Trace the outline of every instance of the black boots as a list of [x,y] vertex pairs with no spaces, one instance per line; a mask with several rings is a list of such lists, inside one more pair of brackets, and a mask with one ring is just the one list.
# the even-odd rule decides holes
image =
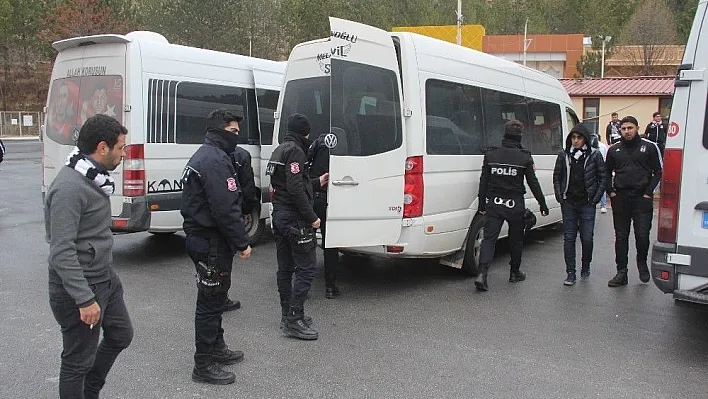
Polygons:
[[336,285],[331,285],[333,286],[328,286],[325,291],[325,298],[330,299],[336,298],[340,295],[340,291]]
[[[314,340],[318,339],[318,332],[311,328],[310,324],[306,322],[303,308],[291,307],[285,320],[284,331],[288,336],[304,340]],[[309,321],[311,324],[311,317]]]
[[212,358],[214,362],[219,363],[225,365],[230,365],[241,362],[244,357],[244,353],[241,351],[236,351],[230,350],[226,344],[223,343],[219,346],[218,344],[212,353]]
[[479,291],[485,292],[489,289],[487,281],[487,274],[489,266],[488,264],[481,264],[479,267],[479,274],[476,279],[475,282],[476,289]]
[[225,304],[225,308],[224,311],[231,311],[235,310],[240,309],[241,305],[240,301],[237,300],[235,301],[227,297]]
[[198,353],[194,355],[195,365],[192,374],[192,381],[217,385],[227,385],[235,382],[235,375],[232,373],[221,369],[217,363],[215,362],[212,354],[204,353]]
[[510,273],[509,282],[514,283],[520,282],[525,280],[526,279],[526,275],[525,273],[518,270],[512,270]]
[[617,287],[625,285],[629,284],[628,283],[627,269],[624,270],[621,270],[617,272],[616,276],[609,280],[608,285],[610,287]]

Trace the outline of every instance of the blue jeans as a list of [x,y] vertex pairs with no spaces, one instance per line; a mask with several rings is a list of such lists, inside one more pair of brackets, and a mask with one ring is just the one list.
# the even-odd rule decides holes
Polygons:
[[575,243],[579,230],[582,246],[582,270],[589,270],[589,266],[592,260],[593,244],[594,228],[596,212],[595,206],[588,204],[579,205],[563,202],[561,206],[564,230],[564,254],[566,266],[566,271],[575,273],[576,267],[575,268],[576,248]]
[[602,208],[606,208],[607,202],[607,194],[605,193],[603,193],[603,195],[600,200],[600,204]]

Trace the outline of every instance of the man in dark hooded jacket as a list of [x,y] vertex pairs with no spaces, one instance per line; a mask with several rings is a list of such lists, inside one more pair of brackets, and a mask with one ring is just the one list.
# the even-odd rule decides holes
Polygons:
[[283,142],[272,153],[266,172],[271,177],[271,195],[273,208],[272,219],[273,233],[276,243],[278,268],[277,275],[277,282],[282,312],[280,328],[289,336],[305,340],[317,340],[318,332],[311,328],[312,318],[304,316],[304,304],[316,273],[316,246],[315,229],[319,228],[321,222],[313,209],[314,185],[323,186],[327,184],[328,173],[316,178],[310,178],[306,153],[311,143],[308,137],[310,133],[310,122],[303,114],[292,114],[287,121],[287,132]]
[[555,198],[561,205],[564,229],[564,252],[567,274],[564,284],[570,286],[574,285],[576,281],[576,248],[575,243],[579,230],[582,244],[582,259],[581,278],[586,279],[590,276],[590,264],[592,259],[594,227],[596,212],[596,204],[600,201],[607,184],[607,175],[602,154],[591,146],[591,135],[587,128],[581,123],[573,127],[566,139],[565,149],[559,153],[554,169],[553,178]]

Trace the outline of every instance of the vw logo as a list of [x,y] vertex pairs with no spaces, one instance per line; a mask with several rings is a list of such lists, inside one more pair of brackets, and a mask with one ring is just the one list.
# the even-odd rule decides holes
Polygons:
[[338,140],[336,135],[332,133],[330,133],[326,135],[324,139],[324,143],[327,148],[332,149],[336,147],[337,145],[337,140]]

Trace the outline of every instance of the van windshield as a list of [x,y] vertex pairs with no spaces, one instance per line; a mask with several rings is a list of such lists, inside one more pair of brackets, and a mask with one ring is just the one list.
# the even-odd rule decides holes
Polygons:
[[394,71],[368,65],[333,59],[331,76],[332,94],[332,131],[339,131],[339,151],[341,155],[358,156],[366,156],[385,153],[398,148],[402,145],[402,129],[401,106],[396,75]]
[[287,122],[288,116],[297,113],[305,115],[309,120],[311,127],[310,138],[314,140],[318,135],[330,132],[330,100],[329,77],[324,76],[318,77],[300,79],[287,82],[284,93],[279,130],[279,141],[281,143],[287,131]]
[[119,75],[73,77],[54,80],[50,88],[47,111],[46,136],[52,140],[62,145],[75,145],[79,129],[87,119],[96,114],[105,114],[115,118],[122,124],[123,96],[123,77]]

